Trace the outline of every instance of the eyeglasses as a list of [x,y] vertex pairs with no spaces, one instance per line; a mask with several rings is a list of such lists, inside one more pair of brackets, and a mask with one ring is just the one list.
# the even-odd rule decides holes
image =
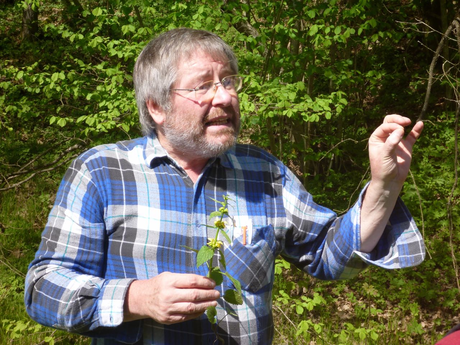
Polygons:
[[200,101],[207,101],[213,99],[216,93],[219,86],[223,86],[231,95],[237,95],[237,92],[242,88],[242,83],[243,77],[236,75],[225,76],[220,82],[215,82],[211,80],[204,82],[195,88],[191,88],[169,89],[175,91],[184,91],[193,92],[195,100]]

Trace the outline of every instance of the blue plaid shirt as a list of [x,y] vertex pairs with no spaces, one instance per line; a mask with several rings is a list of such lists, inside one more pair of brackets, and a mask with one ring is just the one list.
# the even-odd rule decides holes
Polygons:
[[[73,162],[62,181],[36,256],[30,266],[26,280],[25,302],[29,315],[41,324],[91,336],[96,344],[213,344],[216,338],[205,315],[195,320],[166,326],[149,319],[123,323],[123,308],[126,291],[133,279],[148,279],[166,271],[207,275],[205,265],[196,268],[196,253],[186,247],[200,249],[213,235],[208,215],[221,206],[211,199],[222,200],[223,194],[230,197],[229,213],[234,219],[226,226],[233,243],[225,245],[226,269],[242,284],[244,304],[239,306],[229,305],[220,299],[218,309],[219,333],[227,344],[271,344],[273,338],[272,299],[275,259],[279,254],[312,276],[322,279],[344,279],[354,277],[370,263],[386,268],[399,268],[417,265],[423,261],[425,253],[423,240],[406,207],[399,200],[377,248],[370,254],[360,253],[360,207],[362,198],[343,216],[337,217],[335,213],[314,203],[311,196],[288,168],[268,153],[254,146],[239,144],[217,158],[210,160],[195,185],[160,145],[156,137],[144,137],[135,140],[100,146],[86,152]],[[228,307],[234,310],[235,316],[225,313]],[[223,281],[224,290],[231,285],[231,281]],[[243,227],[247,233],[247,243],[243,241]]]

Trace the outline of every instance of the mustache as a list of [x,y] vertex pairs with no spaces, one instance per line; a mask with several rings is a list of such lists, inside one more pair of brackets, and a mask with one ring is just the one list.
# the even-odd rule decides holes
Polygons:
[[203,123],[205,123],[216,118],[222,117],[226,117],[230,119],[231,120],[236,118],[239,113],[239,111],[237,115],[237,113],[233,108],[229,107],[228,109],[219,108],[215,108],[213,109],[203,117]]

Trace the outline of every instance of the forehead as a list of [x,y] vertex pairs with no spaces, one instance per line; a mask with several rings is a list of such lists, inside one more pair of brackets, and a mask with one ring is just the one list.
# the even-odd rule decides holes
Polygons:
[[178,60],[177,69],[179,74],[184,71],[188,72],[193,71],[211,71],[217,69],[231,72],[232,68],[230,62],[225,54],[219,53],[212,53],[206,52],[202,50],[197,50],[189,53],[185,53],[179,61]]

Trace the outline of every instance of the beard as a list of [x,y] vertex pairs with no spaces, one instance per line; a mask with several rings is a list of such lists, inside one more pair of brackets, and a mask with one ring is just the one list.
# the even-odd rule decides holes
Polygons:
[[208,114],[200,120],[193,114],[188,114],[185,116],[176,113],[172,110],[167,114],[163,129],[165,138],[171,146],[183,153],[191,156],[203,158],[209,158],[216,157],[223,153],[236,144],[240,128],[239,113],[229,110],[231,116],[227,117],[231,126],[223,128],[218,131],[207,135],[206,130],[208,121],[221,116],[225,113],[223,109],[218,108]]

